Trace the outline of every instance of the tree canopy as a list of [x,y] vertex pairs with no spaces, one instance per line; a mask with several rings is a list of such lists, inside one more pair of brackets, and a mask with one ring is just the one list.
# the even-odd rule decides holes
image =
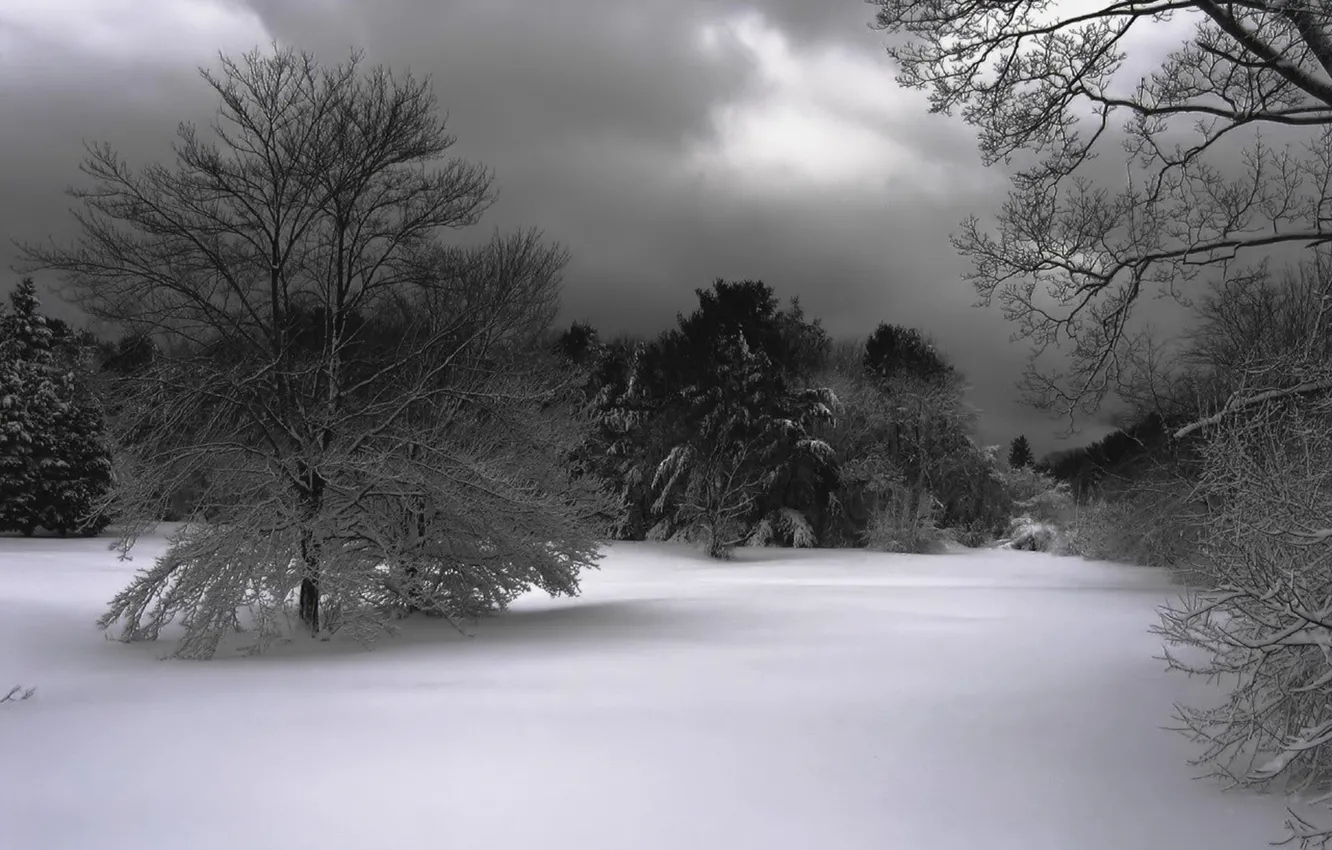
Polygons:
[[0,530],[17,530],[31,536],[39,527],[62,534],[74,530],[93,535],[107,526],[105,497],[111,484],[111,466],[100,404],[78,376],[86,352],[83,340],[66,325],[41,314],[34,281],[25,277],[10,295],[10,311],[0,314]]
[[379,629],[404,608],[455,617],[502,606],[528,586],[562,594],[576,591],[578,571],[597,559],[595,536],[584,517],[597,500],[593,488],[570,482],[560,462],[579,437],[576,417],[543,338],[555,314],[566,253],[533,231],[496,235],[470,248],[441,242],[441,233],[475,224],[493,198],[489,171],[446,154],[452,145],[428,82],[381,67],[363,69],[359,53],[337,66],[320,65],[311,54],[276,49],[222,60],[220,73],[201,72],[220,105],[210,133],[181,124],[174,163],[132,167],[106,145],[91,145],[83,169],[92,185],[73,189],[82,236],[71,245],[27,245],[28,266],[60,272],[65,292],[89,313],[129,335],[116,392],[125,400],[115,421],[124,472],[120,494],[129,548],[138,530],[158,519],[170,494],[186,483],[205,482],[185,526],[166,554],[114,601],[103,624],[120,623],[127,638],[152,637],[178,614],[186,617],[185,655],[210,656],[223,636],[248,621],[266,638],[291,593],[311,634],[349,626]]
[[[1056,4],[1028,0],[976,3],[966,0],[869,0],[877,8],[874,26],[896,36],[887,49],[905,85],[930,91],[932,111],[959,114],[977,129],[984,161],[1011,165],[1012,189],[992,228],[976,215],[964,222],[953,243],[974,263],[969,278],[987,301],[996,300],[1033,346],[1033,361],[1023,384],[1031,401],[1069,415],[1094,410],[1122,379],[1128,353],[1142,340],[1131,322],[1135,305],[1153,290],[1184,298],[1193,282],[1245,272],[1279,247],[1297,251],[1332,241],[1327,187],[1332,181],[1332,18],[1319,0],[1174,0]],[[1177,46],[1160,56],[1139,36],[1147,30],[1180,34]],[[1064,346],[1065,358],[1039,360],[1054,345]],[[1116,160],[1108,170],[1097,159],[1108,155]]]

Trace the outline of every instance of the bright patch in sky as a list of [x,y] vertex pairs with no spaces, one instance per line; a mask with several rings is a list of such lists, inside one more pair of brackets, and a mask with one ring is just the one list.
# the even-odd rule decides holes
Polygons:
[[[272,42],[260,18],[251,9],[227,0],[3,0],[0,4],[0,64],[32,70],[59,62],[68,62],[72,54],[81,59],[120,64],[163,66],[204,63],[220,51],[246,50]],[[86,74],[86,67],[68,71]]]
[[752,64],[757,85],[740,100],[720,105],[713,113],[715,137],[695,150],[691,165],[709,174],[720,173],[760,187],[874,185],[898,176],[926,186],[932,178],[944,179],[941,169],[895,139],[890,129],[924,118],[927,109],[921,96],[896,86],[892,66],[881,56],[848,48],[828,46],[801,51],[757,13],[749,13],[701,28],[698,41],[703,54],[715,57],[738,53]]

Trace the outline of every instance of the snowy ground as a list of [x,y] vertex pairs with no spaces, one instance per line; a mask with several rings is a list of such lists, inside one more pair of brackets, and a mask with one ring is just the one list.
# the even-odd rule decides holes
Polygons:
[[[369,652],[304,642],[263,657],[198,663],[155,661],[166,646],[127,646],[103,640],[91,623],[135,565],[118,563],[102,541],[0,539],[0,685],[36,685],[32,701],[0,706],[0,848],[7,850],[385,850],[427,848],[494,850],[1065,850],[1256,850],[1281,834],[1282,802],[1191,780],[1188,742],[1166,731],[1171,703],[1196,687],[1163,673],[1148,626],[1169,589],[1158,572],[1013,551],[918,557],[845,552],[749,551],[735,564],[717,565],[673,545],[617,544],[578,600],[524,599],[511,614],[482,623],[470,640],[431,622]],[[150,540],[136,554],[142,564],[157,550]]]

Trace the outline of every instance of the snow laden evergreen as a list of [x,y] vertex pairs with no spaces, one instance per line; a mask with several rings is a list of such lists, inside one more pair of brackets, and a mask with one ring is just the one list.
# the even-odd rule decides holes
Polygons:
[[814,546],[828,520],[831,494],[836,485],[838,462],[830,447],[813,433],[814,424],[832,418],[835,401],[829,392],[809,385],[808,378],[828,344],[819,323],[806,321],[797,302],[783,311],[767,285],[756,281],[729,282],[717,280],[711,290],[699,290],[699,309],[649,344],[610,347],[602,357],[593,404],[599,424],[588,458],[621,497],[615,531],[620,537],[699,540],[718,558],[740,543]]
[[618,496],[618,504],[604,520],[615,539],[716,539],[719,552],[735,544],[799,546],[872,546],[893,551],[929,551],[946,537],[980,546],[1005,531],[1016,504],[1003,474],[1003,459],[978,447],[973,437],[975,414],[964,401],[964,378],[919,330],[884,323],[866,340],[831,344],[817,322],[806,321],[797,301],[782,310],[764,283],[717,281],[712,289],[699,291],[699,309],[652,341],[599,340],[593,328],[575,322],[553,347],[589,376],[583,392],[595,420],[593,431],[580,447],[573,462],[580,474],[603,480]]
[[32,535],[39,527],[62,534],[75,531],[94,535],[108,523],[101,509],[111,481],[111,463],[104,441],[102,414],[94,398],[80,384],[76,375],[80,354],[77,343],[66,333],[58,341],[47,318],[40,313],[34,281],[26,277],[10,296],[11,310],[0,319],[0,529]]
[[834,479],[837,460],[828,444],[809,435],[813,422],[831,418],[830,399],[815,389],[791,391],[776,385],[772,365],[765,355],[749,348],[742,331],[732,339],[721,341],[715,351],[716,381],[681,388],[678,399],[698,424],[691,435],[675,445],[654,472],[650,488],[657,494],[653,508],[673,534],[700,535],[712,557],[721,557],[734,546],[746,541],[762,545],[782,535],[795,545],[812,546],[816,540],[815,532],[802,512],[786,504],[781,490],[803,465]]

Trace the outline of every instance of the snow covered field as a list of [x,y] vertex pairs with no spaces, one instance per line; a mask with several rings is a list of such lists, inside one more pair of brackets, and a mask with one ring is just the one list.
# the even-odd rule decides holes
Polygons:
[[1200,687],[1164,673],[1148,628],[1169,588],[1159,572],[1018,552],[982,552],[923,558],[838,551],[746,551],[726,566],[669,544],[616,544],[577,600],[523,599],[508,616],[482,622],[469,640],[437,622],[422,622],[372,651],[302,641],[257,658],[160,663],[166,644],[127,646],[104,640],[91,623],[134,568],[160,551],[161,541],[144,541],[133,564],[118,563],[103,541],[0,539],[0,685],[36,685],[33,700],[0,706],[0,848],[7,850],[376,850],[442,848],[489,850],[1156,850],[1256,850],[1281,835],[1282,801],[1191,780],[1188,741],[1165,731],[1172,700],[1194,696]]

